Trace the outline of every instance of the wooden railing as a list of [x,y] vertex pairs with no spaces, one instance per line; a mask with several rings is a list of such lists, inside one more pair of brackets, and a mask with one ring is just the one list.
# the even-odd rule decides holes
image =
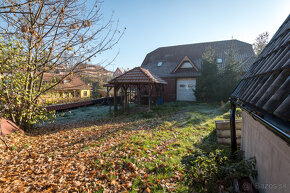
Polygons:
[[[90,100],[83,101],[70,103],[59,104],[47,106],[43,107],[47,109],[47,111],[62,111],[77,108],[86,106],[97,105],[95,104],[104,105],[108,105],[113,104],[113,102],[114,98],[112,97],[105,97],[107,98],[103,98]],[[118,103],[122,100],[120,99],[122,98],[118,97]]]

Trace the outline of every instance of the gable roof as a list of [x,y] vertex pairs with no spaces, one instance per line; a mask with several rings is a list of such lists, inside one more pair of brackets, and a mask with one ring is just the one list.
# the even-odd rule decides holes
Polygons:
[[[200,70],[202,61],[202,56],[208,47],[210,47],[215,50],[216,58],[221,58],[223,62],[220,66],[223,66],[226,59],[226,53],[231,45],[236,50],[237,54],[237,60],[244,62],[251,57],[255,57],[255,54],[253,50],[252,45],[238,40],[227,40],[223,41],[219,41],[202,43],[182,45],[163,47],[157,49],[147,54],[141,66],[141,67],[149,70],[157,75],[161,77],[195,77],[200,75],[200,72],[194,71],[183,71],[180,73],[172,73],[177,66],[182,60],[186,55],[195,65]],[[163,62],[162,66],[157,66],[158,62]],[[251,63],[244,63],[244,65],[249,65],[250,67]]]
[[244,76],[232,94],[232,100],[234,100],[245,106],[254,108],[265,116],[270,115],[279,119],[287,122],[288,126],[288,133],[290,130],[290,43],[290,14],[272,38],[255,62]]
[[150,71],[140,67],[135,67],[135,68],[109,81],[109,84],[123,83],[128,84],[134,84],[143,83],[145,84],[150,83],[163,84],[167,84],[165,81],[152,73]]
[[182,60],[173,71],[174,72],[176,72],[185,62],[189,62],[196,71],[200,71],[199,70],[195,64],[186,56],[182,59]]

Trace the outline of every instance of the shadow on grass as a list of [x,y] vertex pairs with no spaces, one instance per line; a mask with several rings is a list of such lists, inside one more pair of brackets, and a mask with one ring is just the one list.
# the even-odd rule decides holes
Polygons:
[[190,166],[192,163],[196,158],[196,154],[199,155],[201,151],[204,155],[205,154],[215,153],[217,149],[218,150],[224,151],[225,153],[229,153],[230,151],[230,147],[228,146],[218,144],[217,139],[216,129],[214,129],[198,143],[193,144],[195,150],[197,151],[193,153],[194,154],[184,156],[181,161],[183,165],[188,166]]

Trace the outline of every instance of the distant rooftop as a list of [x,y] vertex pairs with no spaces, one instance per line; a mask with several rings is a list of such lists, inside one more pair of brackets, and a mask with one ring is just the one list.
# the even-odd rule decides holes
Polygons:
[[[251,65],[256,56],[254,52],[251,44],[237,40],[225,40],[223,41],[206,42],[202,43],[190,44],[171,46],[165,47],[161,47],[147,54],[141,66],[142,67],[147,69],[161,77],[189,76],[199,76],[201,72],[192,72],[186,71],[181,74],[176,74],[172,73],[176,67],[180,62],[186,55],[199,69],[201,68],[202,58],[203,55],[209,47],[215,50],[215,56],[219,59],[219,63],[220,67],[224,67],[227,55],[227,51],[232,47],[236,51],[237,55],[237,60],[241,62],[241,70],[247,71]],[[163,65],[157,65],[160,64],[161,61]]]

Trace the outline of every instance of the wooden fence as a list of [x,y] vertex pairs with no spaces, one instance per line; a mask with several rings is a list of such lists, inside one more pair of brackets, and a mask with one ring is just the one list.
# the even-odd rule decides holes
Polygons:
[[[61,111],[78,108],[81,107],[95,105],[97,104],[102,105],[108,105],[113,104],[113,102],[114,98],[112,97],[105,97],[107,98],[103,98],[97,99],[84,101],[78,102],[69,103],[61,104],[52,105],[44,107],[45,109],[46,107],[47,111]],[[118,97],[118,103],[120,103],[121,99],[122,98]]]

